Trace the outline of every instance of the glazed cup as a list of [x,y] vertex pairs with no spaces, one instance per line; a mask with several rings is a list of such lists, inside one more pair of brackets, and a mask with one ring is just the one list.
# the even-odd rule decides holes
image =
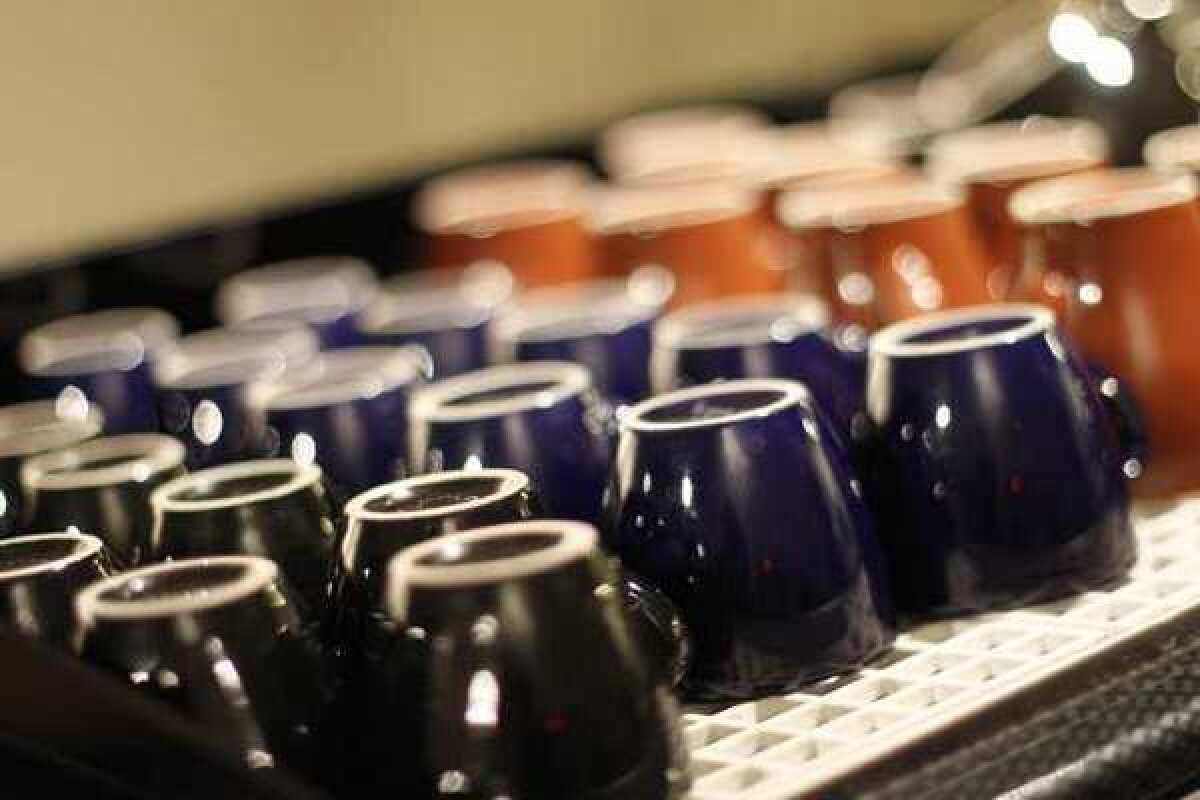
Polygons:
[[676,281],[675,307],[737,294],[777,291],[786,286],[788,265],[763,227],[760,192],[734,183],[720,181],[634,187],[614,186],[595,192],[590,225],[598,238],[606,274],[618,276],[626,275],[643,266],[654,265],[670,270]]
[[579,365],[560,362],[531,362],[490,368],[432,384],[415,395],[411,408],[411,462],[415,474],[445,470],[502,467],[519,470],[529,476],[548,515],[593,522],[598,519],[610,457],[611,411],[595,392],[588,371]]
[[167,482],[150,494],[154,520],[151,545],[151,557],[156,560],[235,555],[265,556],[278,564],[285,578],[297,591],[297,606],[305,620],[317,624],[328,607],[335,532],[334,518],[318,467],[284,459],[263,459],[201,470]]
[[898,605],[915,615],[960,613],[1025,605],[1109,584],[1121,578],[1134,562],[1136,551],[1129,514],[1128,479],[1141,470],[1125,451],[1114,381],[1102,389],[1075,350],[1056,328],[1053,313],[1044,307],[1008,304],[931,315],[884,328],[870,342],[867,403],[877,432],[871,458],[874,470],[868,481],[891,560]]
[[463,169],[433,178],[424,185],[414,200],[414,221],[425,238],[426,262],[435,267],[460,266],[482,261],[498,261],[509,267],[524,286],[535,287],[585,279],[595,274],[594,245],[584,223],[587,188],[592,178],[584,166],[571,161],[530,160]]
[[1015,191],[1038,180],[1074,173],[1103,166],[1109,155],[1109,140],[1100,126],[1090,120],[1034,116],[1023,120],[986,124],[936,136],[925,149],[926,170],[938,180],[963,185],[978,229],[992,257],[993,264],[988,276],[988,287],[993,300],[1011,299],[1022,260],[1023,227],[1009,213],[1009,200]]
[[373,763],[390,765],[374,772],[384,789],[426,796],[450,776],[481,796],[677,798],[687,789],[686,758],[678,734],[677,704],[669,691],[656,682],[645,654],[635,646],[607,560],[598,552],[594,528],[580,523],[543,520],[489,527],[442,537],[413,546],[393,559],[388,570],[388,608],[398,628],[384,686],[379,690],[365,724],[378,753]]
[[99,438],[26,459],[21,470],[21,482],[24,490],[28,530],[78,530],[94,534],[103,540],[115,563],[124,568],[138,565],[148,558],[153,521],[149,499],[152,492],[163,483],[184,474],[185,448],[177,441],[162,434],[126,434]]
[[22,466],[28,458],[89,440],[100,434],[104,426],[103,414],[97,407],[85,402],[76,402],[69,397],[61,397],[56,400],[33,401],[0,407],[0,539],[13,535],[21,531],[28,517],[20,475]]
[[323,256],[277,262],[241,272],[225,280],[218,289],[216,305],[217,316],[225,326],[273,327],[281,321],[299,321],[311,327],[324,348],[346,347],[360,343],[354,317],[372,300],[377,288],[376,276],[370,266],[359,259],[346,256]]
[[320,663],[319,646],[307,636],[289,590],[272,561],[252,556],[228,556],[178,561],[136,569],[93,584],[78,594],[75,607],[83,631],[80,650],[84,659],[146,695],[163,700],[208,729],[241,754],[248,769],[285,768],[312,777],[324,761],[321,740],[331,693]]
[[188,451],[187,467],[193,469],[260,457],[269,452],[265,417],[261,408],[252,405],[249,387],[258,382],[267,381],[311,360],[318,349],[318,339],[306,326],[293,322],[276,329],[219,329],[187,336],[155,363],[156,396],[161,430],[183,442]]
[[855,415],[861,413],[865,374],[865,357],[832,328],[829,310],[823,301],[808,295],[774,295],[758,297],[737,298],[678,310],[661,319],[655,329],[651,369],[654,391],[660,393],[680,388],[720,381],[753,378],[782,378],[803,382],[840,431],[849,434]]
[[399,347],[370,346],[345,348],[318,355],[312,363],[272,381],[258,382],[250,391],[250,405],[261,410],[267,422],[267,456],[291,458],[302,464],[319,464],[337,508],[352,495],[403,475],[407,450],[409,394],[423,381],[426,358],[425,351]]
[[650,393],[649,364],[652,329],[673,291],[674,280],[670,273],[658,267],[641,267],[626,278],[602,280],[528,292],[520,296],[515,304],[498,318],[491,334],[491,351],[495,362],[569,361],[581,364],[589,370],[598,389],[612,405],[617,406],[644,399]]
[[51,647],[71,651],[77,644],[79,629],[75,618],[73,602],[77,592],[95,581],[115,573],[101,540],[93,536],[76,532],[38,534],[0,539],[0,627],[38,640]]
[[779,202],[780,217],[806,241],[805,257],[811,261],[800,268],[832,287],[834,318],[873,330],[885,324],[936,310],[984,303],[990,300],[985,280],[992,263],[978,235],[961,190],[952,187],[915,179],[866,186],[804,187],[783,193]]
[[682,687],[693,698],[732,700],[791,691],[813,680],[861,666],[889,646],[895,634],[884,568],[872,521],[840,437],[830,436],[828,423],[802,384],[778,380],[738,380],[669,392],[630,408],[621,418],[621,434],[607,497],[604,529],[607,544],[629,567],[663,590],[678,606],[693,635],[693,661]]
[[1037,183],[1013,195],[1012,214],[1029,228],[1022,279],[1032,297],[1045,287],[1054,288],[1061,326],[1087,357],[1122,379],[1144,411],[1151,457],[1135,489],[1140,496],[1165,498],[1200,486],[1200,365],[1193,355],[1194,310],[1190,299],[1200,288],[1200,209],[1196,204],[1197,184],[1193,175],[1132,168],[1098,170]]

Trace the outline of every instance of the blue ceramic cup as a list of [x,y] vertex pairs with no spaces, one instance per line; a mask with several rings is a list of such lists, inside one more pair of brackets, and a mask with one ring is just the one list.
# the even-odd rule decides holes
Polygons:
[[831,329],[829,310],[823,301],[808,295],[779,295],[738,298],[688,307],[665,316],[656,327],[652,360],[652,383],[657,392],[722,380],[757,378],[781,378],[803,382],[840,431],[849,431],[856,416],[861,415],[865,373],[865,353],[850,346]]
[[816,679],[860,666],[890,645],[895,633],[882,556],[866,506],[842,443],[802,384],[778,380],[737,380],[668,392],[624,411],[620,418],[621,433],[606,501],[604,531],[608,545],[631,568],[658,586],[676,603],[693,634],[693,661],[683,687],[696,698],[736,699],[789,691]]
[[519,470],[528,475],[547,515],[591,522],[598,520],[610,460],[611,444],[611,412],[594,390],[587,370],[579,365],[559,362],[533,362],[489,368],[439,382],[416,393],[411,408],[411,460],[415,473],[486,467],[505,467]]
[[389,280],[379,298],[358,317],[358,331],[370,344],[418,345],[429,353],[433,375],[438,378],[450,377],[486,367],[489,362],[488,346],[489,330],[495,316],[511,296],[514,283],[508,268],[493,262],[480,262],[461,269],[434,269],[418,270]]
[[268,455],[292,458],[304,464],[316,463],[322,468],[329,488],[338,506],[352,495],[403,476],[407,454],[409,393],[423,380],[424,353],[405,348],[383,346],[346,348],[321,354],[314,361],[275,380],[256,384],[250,392],[252,404],[265,413]]
[[370,266],[361,260],[345,256],[322,256],[276,262],[239,273],[222,282],[217,295],[217,317],[229,327],[275,328],[280,322],[299,321],[311,327],[324,348],[338,348],[362,343],[355,324],[355,316],[372,301],[377,290],[376,276]]
[[77,315],[60,319],[34,329],[22,339],[19,356],[23,369],[30,379],[31,394],[36,397],[65,397],[64,402],[76,403],[84,401],[98,406],[104,413],[107,433],[155,431],[158,426],[151,373],[152,361],[178,337],[179,327],[175,319],[165,312],[146,308],[127,308]]
[[649,366],[653,326],[674,290],[674,276],[660,267],[641,267],[625,279],[603,280],[525,292],[497,321],[492,332],[493,359],[498,362],[519,361],[572,361],[588,367],[599,392],[615,406],[640,401],[651,394]]
[[867,406],[877,430],[869,453],[873,471],[868,484],[891,560],[899,607],[915,614],[975,611],[1035,602],[1109,583],[1123,576],[1135,559],[1126,476],[1141,472],[1118,436],[1120,405],[1099,390],[1092,372],[1057,330],[1051,310],[1012,303],[934,314],[890,326],[876,333],[870,343]]
[[219,329],[185,336],[155,363],[155,391],[161,430],[183,441],[188,453],[186,463],[189,470],[264,456],[269,450],[264,411],[251,402],[250,387],[257,382],[270,380],[311,360],[318,350],[317,336],[305,326],[296,323],[291,328],[273,330]]

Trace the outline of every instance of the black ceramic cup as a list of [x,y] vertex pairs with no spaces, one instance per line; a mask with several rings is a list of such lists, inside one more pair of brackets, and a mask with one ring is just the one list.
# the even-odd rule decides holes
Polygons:
[[104,425],[104,417],[97,407],[86,402],[73,402],[60,398],[56,400],[33,401],[0,407],[0,538],[11,536],[21,531],[28,516],[24,509],[25,500],[20,478],[20,471],[25,460],[36,455],[83,442],[100,434]]
[[22,466],[21,479],[25,494],[27,530],[78,530],[100,536],[117,565],[126,568],[140,564],[148,557],[153,520],[149,500],[150,494],[163,483],[184,474],[185,448],[177,441],[162,434],[127,434],[113,437],[103,437],[27,459]]
[[608,560],[598,552],[594,528],[585,524],[545,520],[490,527],[433,539],[405,550],[392,561],[388,573],[388,609],[399,627],[383,686],[365,724],[379,752],[376,789],[428,797],[456,793],[471,797],[654,799],[679,797],[687,788],[686,758],[678,737],[677,706],[668,689],[657,683],[646,655],[635,645]]
[[486,467],[516,468],[529,476],[547,515],[592,522],[598,519],[610,457],[611,439],[611,411],[593,389],[588,371],[580,365],[560,362],[534,362],[489,368],[438,382],[416,393],[411,408],[411,461],[414,473]]
[[775,380],[741,380],[695,387],[664,394],[630,408],[621,418],[621,433],[607,498],[605,528],[607,544],[629,567],[661,589],[678,605],[693,634],[694,654],[683,688],[696,698],[737,699],[789,691],[821,677],[859,667],[891,645],[894,623],[882,554],[844,444],[801,383]]
[[355,316],[372,301],[377,290],[376,275],[366,262],[347,256],[320,256],[272,263],[241,272],[225,280],[217,292],[217,316],[227,326],[272,327],[279,321],[299,321],[311,327],[324,348],[346,347],[361,343],[354,322]]
[[1053,311],[1036,306],[1009,304],[933,314],[884,328],[871,339],[867,407],[878,431],[869,456],[875,473],[869,482],[892,563],[898,602],[903,610],[916,614],[974,611],[1032,603],[1106,584],[1123,576],[1136,558],[1129,512],[1128,478],[1141,471],[1120,439],[1126,424],[1119,398],[1101,392],[1093,372],[1056,328]]
[[275,380],[257,383],[249,392],[251,406],[262,409],[267,425],[268,456],[290,457],[303,464],[315,463],[321,466],[337,507],[352,495],[404,475],[408,444],[408,404],[411,391],[424,380],[424,354],[405,347],[347,347],[318,355],[311,364],[285,374]]
[[264,456],[269,451],[264,411],[250,403],[250,386],[256,382],[270,380],[309,361],[318,350],[318,339],[308,328],[296,321],[268,329],[219,329],[185,336],[155,363],[156,393],[161,430],[183,441],[188,450],[187,467],[195,469]]
[[64,397],[73,402],[85,401],[99,407],[104,413],[107,433],[154,431],[158,426],[150,364],[179,336],[179,326],[175,319],[164,311],[145,308],[125,308],[72,316],[54,321],[30,331],[21,341],[19,357],[35,397]]
[[300,464],[290,459],[256,460],[198,471],[165,483],[150,495],[155,520],[150,551],[154,560],[237,554],[264,556],[276,561],[288,582],[296,589],[300,610],[305,619],[316,623],[327,608],[335,533],[334,518],[318,466]]
[[100,539],[76,532],[28,535],[0,540],[0,627],[35,638],[57,648],[71,650],[76,646],[78,630],[73,604],[76,594],[91,583],[115,573]]
[[80,650],[84,660],[111,673],[145,694],[164,700],[203,725],[241,754],[249,768],[283,767],[310,776],[319,773],[324,758],[321,743],[331,692],[322,670],[319,644],[308,634],[273,561],[259,557],[227,556],[179,561],[140,568],[91,585],[78,595],[75,608],[82,630]]

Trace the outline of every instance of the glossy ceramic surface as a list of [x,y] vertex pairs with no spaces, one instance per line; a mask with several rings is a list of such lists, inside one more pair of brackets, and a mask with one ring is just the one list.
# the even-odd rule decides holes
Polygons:
[[683,688],[695,697],[742,698],[787,691],[820,677],[859,666],[886,648],[895,634],[882,561],[871,521],[842,444],[802,385],[793,382],[746,380],[691,388],[665,394],[631,408],[621,419],[621,436],[606,504],[605,533],[607,543],[629,567],[659,586],[679,607],[694,637],[694,659]]
[[812,296],[781,295],[731,300],[682,309],[665,317],[656,325],[652,361],[652,384],[657,392],[723,380],[751,378],[782,378],[800,381],[808,387],[823,410],[832,418],[839,430],[849,433],[855,415],[861,413],[865,374],[864,353],[852,347],[832,329],[828,306]]
[[1196,203],[1196,180],[1189,174],[1165,174],[1143,169],[1101,170],[1040,183],[1013,195],[1012,213],[1031,227],[1024,279],[1036,285],[1057,285],[1063,300],[1059,307],[1063,327],[1089,358],[1105,366],[1129,386],[1145,412],[1151,454],[1146,473],[1134,488],[1142,496],[1165,497],[1200,486],[1200,364],[1194,353],[1195,311],[1191,299],[1200,289],[1200,210]]
[[264,558],[237,556],[186,560],[138,569],[95,584],[79,595],[76,608],[84,631],[80,650],[85,660],[195,719],[242,754],[247,767],[255,769],[282,767],[313,778],[324,762],[321,739],[330,698],[317,643],[309,637],[274,563]]
[[321,468],[337,508],[353,494],[404,475],[408,433],[407,412],[410,392],[423,381],[426,354],[405,348],[380,346],[347,348],[319,355],[313,363],[273,381],[256,384],[250,394],[252,405],[266,412],[268,456],[291,458],[302,464],[317,463]]
[[1035,181],[1078,172],[1102,166],[1108,157],[1109,143],[1102,128],[1089,120],[1045,117],[1031,117],[1020,121],[992,123],[941,135],[935,138],[926,150],[925,168],[939,180],[961,184],[966,187],[970,209],[993,262],[988,277],[989,293],[994,300],[1006,300],[1013,294],[1022,259],[1023,228],[1009,213],[1009,200],[1015,191]]
[[370,266],[359,259],[343,256],[327,256],[290,260],[262,266],[239,273],[223,282],[218,291],[216,311],[221,321],[228,326],[272,327],[280,321],[294,320],[309,325],[317,335],[323,347],[334,348],[350,346],[360,343],[353,317],[372,300],[378,282]]
[[11,536],[20,531],[28,515],[25,509],[25,495],[20,482],[20,471],[25,460],[38,454],[77,444],[93,438],[102,432],[104,424],[103,414],[92,404],[46,400],[0,406],[0,538]]
[[78,631],[73,604],[76,593],[93,582],[115,573],[100,540],[92,535],[69,532],[30,535],[0,540],[0,625],[7,629],[39,640],[53,647],[69,650],[75,647]]
[[490,368],[434,384],[418,393],[412,405],[411,461],[416,473],[465,468],[505,467],[519,470],[528,475],[548,515],[592,522],[598,519],[610,457],[611,413],[594,391],[588,371],[579,365],[556,362],[533,362]]
[[27,531],[78,530],[93,534],[102,539],[116,564],[124,568],[138,565],[148,558],[153,520],[148,497],[159,485],[184,474],[185,449],[178,441],[161,434],[128,434],[99,438],[27,459],[23,464],[20,477],[26,500]]
[[871,340],[867,408],[878,430],[871,456],[875,471],[867,481],[891,560],[898,605],[912,613],[963,612],[1027,604],[1106,584],[1123,576],[1135,559],[1126,472],[1136,474],[1141,467],[1123,454],[1112,406],[1108,405],[1076,351],[1057,331],[1051,311],[1037,306],[1001,305],[930,316],[884,329]]
[[639,401],[650,394],[649,363],[653,325],[673,292],[674,280],[670,273],[658,267],[641,267],[626,278],[596,281],[525,293],[496,323],[492,332],[493,361],[571,361],[585,366],[591,374],[597,389],[614,406]]
[[238,554],[265,556],[276,562],[287,580],[297,591],[299,608],[305,619],[316,623],[328,604],[335,532],[334,519],[319,467],[301,465],[292,460],[276,459],[253,461],[198,471],[166,483],[150,495],[155,521],[150,552],[155,560]]
[[597,549],[594,529],[578,523],[535,521],[480,529],[425,542],[395,557],[388,571],[388,605],[398,627],[384,683],[377,688],[367,724],[378,752],[374,791],[408,792],[420,797],[444,794],[450,780],[460,795],[478,797],[663,799],[681,796],[687,786],[686,759],[678,733],[677,706],[670,693],[655,682],[647,656],[635,646],[611,571]]
[[509,267],[524,286],[535,287],[590,278],[595,272],[594,246],[584,224],[586,193],[591,177],[585,167],[574,162],[545,160],[514,162],[460,170],[429,180],[414,201],[414,217],[418,228],[426,235],[426,263],[439,267],[455,267],[481,261],[498,261]]
[[275,329],[219,329],[187,336],[155,363],[156,394],[161,430],[181,440],[188,449],[187,466],[194,469],[264,456],[269,450],[264,411],[250,402],[248,388],[252,383],[270,380],[310,360],[318,350],[318,337],[299,323],[285,323],[286,327]]
[[419,346],[428,353],[430,375],[437,378],[449,377],[482,368],[488,363],[488,332],[497,308],[490,302],[477,299],[456,287],[423,287],[411,291],[385,293],[359,317],[356,324],[365,341],[373,345]]
[[799,267],[808,274],[822,276],[822,282],[831,287],[835,318],[871,328],[936,310],[988,302],[986,279],[991,263],[976,230],[964,198],[958,190],[921,180],[905,180],[881,185],[826,188],[805,187],[787,192],[779,200],[779,216],[804,239],[803,256],[811,261]]

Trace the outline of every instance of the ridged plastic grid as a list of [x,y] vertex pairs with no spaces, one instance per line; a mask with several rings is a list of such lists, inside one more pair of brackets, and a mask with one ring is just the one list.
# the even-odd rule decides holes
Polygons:
[[860,672],[827,680],[796,693],[743,703],[714,714],[689,713],[684,716],[685,734],[693,758],[693,800],[791,800],[850,775],[898,749],[930,737],[1020,691],[1025,685],[1096,655],[1125,638],[1166,619],[1200,606],[1200,498],[1154,514],[1140,514],[1136,525],[1140,556],[1129,580],[1121,586],[1026,609],[927,624],[901,633],[892,652]]

